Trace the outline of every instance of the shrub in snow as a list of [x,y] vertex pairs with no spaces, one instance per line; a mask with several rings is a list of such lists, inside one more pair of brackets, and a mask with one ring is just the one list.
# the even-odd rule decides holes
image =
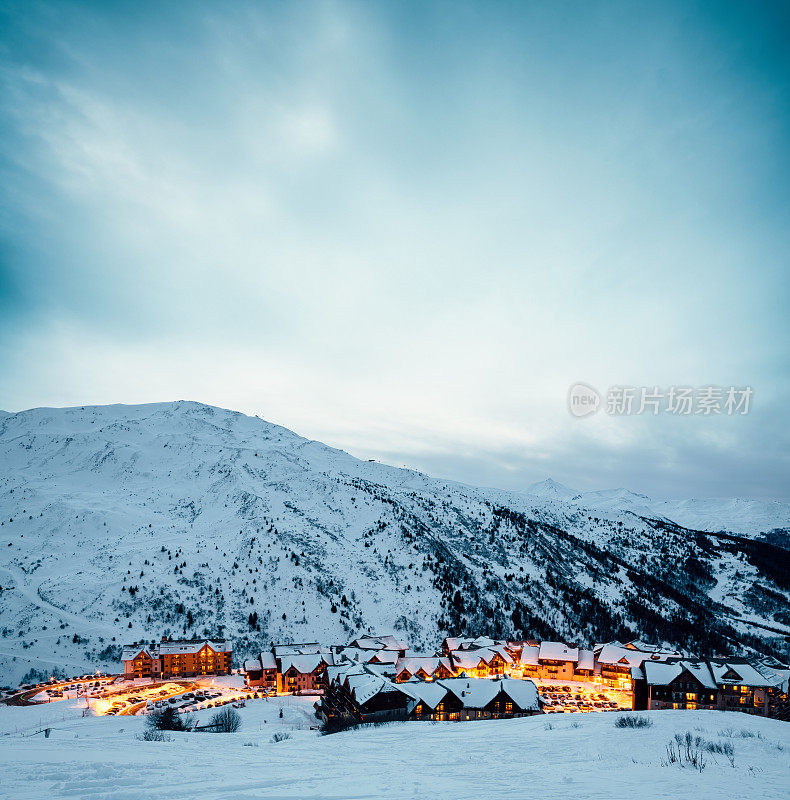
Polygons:
[[212,715],[210,723],[216,732],[235,732],[239,730],[242,723],[241,717],[233,708],[226,708]]
[[666,745],[666,759],[662,759],[662,765],[667,766],[673,764],[680,766],[690,766],[702,772],[707,764],[703,754],[724,755],[734,768],[734,746],[729,742],[710,742],[699,736],[695,736],[688,730],[685,735],[675,734],[674,739]]
[[275,733],[272,737],[271,742],[275,743],[292,738],[290,733],[281,731]]
[[167,736],[163,731],[151,728],[144,731],[142,735],[138,735],[137,739],[144,741],[163,741],[167,742],[171,741],[171,737]]
[[177,714],[176,710],[170,706],[160,711],[155,712],[146,717],[146,723],[149,730],[166,731],[188,731],[192,729],[192,724],[190,720]]
[[614,724],[618,728],[644,728],[651,727],[653,723],[651,719],[645,716],[619,716]]

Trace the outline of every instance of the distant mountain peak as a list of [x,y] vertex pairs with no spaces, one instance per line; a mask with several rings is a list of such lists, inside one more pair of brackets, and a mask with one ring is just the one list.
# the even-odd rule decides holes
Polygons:
[[527,487],[525,493],[547,498],[570,499],[577,493],[575,491],[549,477],[542,481],[534,483]]

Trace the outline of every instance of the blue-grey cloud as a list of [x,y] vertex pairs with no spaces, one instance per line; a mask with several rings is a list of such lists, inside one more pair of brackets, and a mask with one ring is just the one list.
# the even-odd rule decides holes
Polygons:
[[[426,466],[456,478],[513,486],[552,474],[579,487],[637,484],[644,491],[786,496],[789,486],[782,401],[788,390],[790,177],[790,22],[783,4],[477,3],[172,3],[4,2],[0,15],[0,407],[191,397],[260,414],[336,445]],[[751,416],[712,428],[703,420],[578,425],[565,410],[565,391],[577,379],[597,385],[751,384],[758,394]]]

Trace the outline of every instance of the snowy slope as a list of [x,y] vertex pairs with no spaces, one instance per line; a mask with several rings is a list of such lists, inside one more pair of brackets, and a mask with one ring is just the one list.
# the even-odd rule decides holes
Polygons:
[[586,508],[602,511],[628,511],[641,516],[666,519],[687,528],[706,531],[725,531],[752,537],[776,529],[790,529],[790,503],[774,500],[753,500],[738,498],[719,498],[676,500],[655,499],[623,488],[582,492],[577,492],[549,478],[526,488],[525,493],[539,498],[552,499]]
[[361,630],[397,631],[417,649],[433,649],[445,632],[566,638],[583,642],[634,635],[697,651],[735,649],[744,643],[769,652],[773,644],[748,638],[761,631],[732,621],[731,612],[775,625],[787,615],[787,591],[769,567],[739,546],[642,519],[616,503],[591,511],[560,497],[479,489],[356,458],[262,420],[193,402],[33,410],[0,417],[0,678],[17,679],[32,666],[46,670],[59,664],[70,671],[112,662],[121,642],[161,636],[223,632],[235,639],[237,656],[278,640],[344,642]]
[[[614,714],[540,715],[521,719],[454,723],[398,723],[323,736],[305,729],[293,704],[299,697],[254,701],[240,711],[243,727],[235,734],[176,733],[169,742],[140,742],[144,717],[81,717],[80,709],[0,708],[0,731],[30,732],[41,720],[54,727],[50,737],[3,736],[0,751],[0,799],[32,800],[80,797],[126,800],[161,797],[171,800],[257,800],[261,798],[335,798],[467,800],[537,797],[547,800],[628,798],[718,800],[782,800],[787,797],[787,777],[790,766],[790,727],[787,723],[733,712],[677,711],[647,712],[653,726],[642,729],[617,729]],[[675,764],[663,765],[667,744],[688,731],[703,744],[728,745],[733,749],[732,763],[726,754],[706,753],[704,771]],[[291,738],[275,743],[271,735],[289,727]],[[284,720],[280,720],[276,709],[285,701]]]

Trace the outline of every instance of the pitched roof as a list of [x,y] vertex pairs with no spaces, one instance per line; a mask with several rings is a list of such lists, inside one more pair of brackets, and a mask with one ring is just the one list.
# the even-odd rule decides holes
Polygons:
[[330,648],[315,642],[311,643],[305,643],[283,644],[274,645],[272,649],[274,654],[278,658],[284,656],[313,654],[330,652]]
[[299,654],[284,656],[280,659],[280,670],[283,675],[292,667],[298,672],[304,674],[311,673],[322,664],[331,665],[333,661],[332,655],[325,653],[315,653],[313,654]]
[[577,669],[582,670],[594,670],[594,653],[590,650],[579,649],[578,656]]
[[572,648],[562,642],[544,642],[540,643],[539,658],[541,661],[548,660],[578,662],[578,648]]
[[529,680],[520,680],[507,678],[503,678],[500,682],[504,691],[512,700],[514,704],[523,710],[540,710],[540,706],[537,688],[533,682]]
[[688,672],[697,679],[704,688],[711,689],[717,688],[715,679],[707,663],[703,661],[679,660],[668,662],[645,660],[642,665],[647,683],[653,685],[667,685],[677,678],[684,672]]
[[147,655],[150,659],[151,655],[148,648],[144,645],[132,645],[130,646],[124,646],[122,651],[121,658],[122,661],[128,661],[132,660],[142,653]]
[[758,687],[765,687],[773,685],[772,681],[754,666],[746,661],[716,661],[710,660],[710,666],[716,683],[720,683]]
[[350,645],[363,649],[392,650],[406,650],[408,647],[407,643],[399,640],[394,635],[382,635],[368,634],[354,640]]
[[445,666],[452,673],[453,669],[449,659],[445,657],[431,656],[417,656],[413,657],[398,658],[396,665],[396,673],[401,674],[405,669],[411,676],[422,670],[428,675],[433,675],[439,667],[441,665]]
[[523,665],[538,666],[539,662],[539,655],[540,647],[536,646],[524,645],[521,652],[520,659],[520,663]]

